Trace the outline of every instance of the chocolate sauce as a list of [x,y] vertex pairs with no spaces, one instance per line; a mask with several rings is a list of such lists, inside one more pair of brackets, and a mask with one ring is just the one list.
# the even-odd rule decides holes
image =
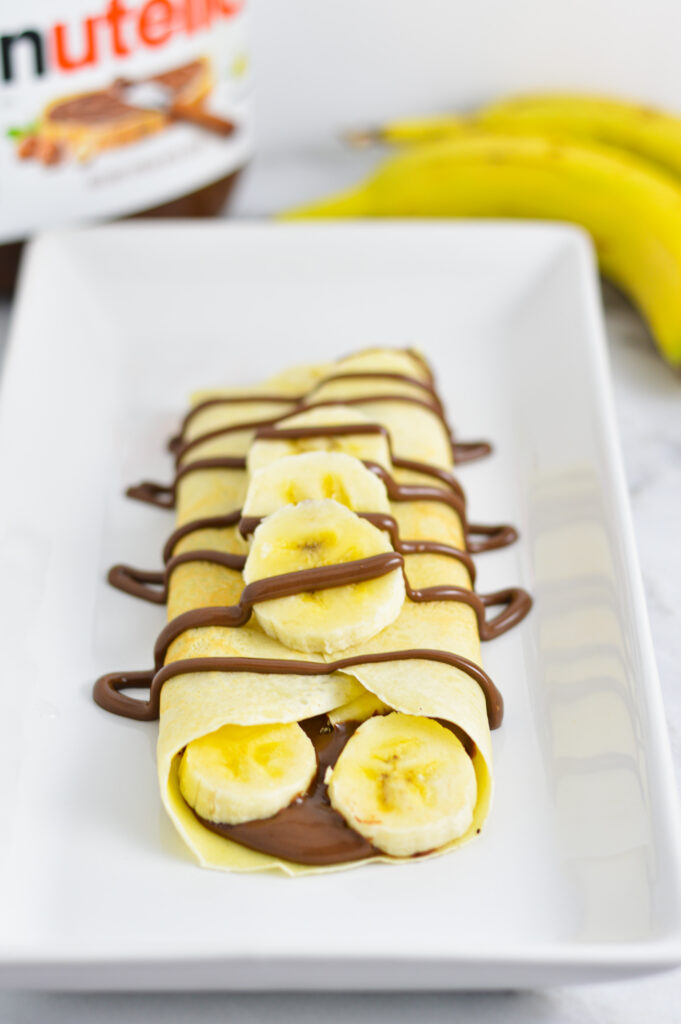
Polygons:
[[194,813],[200,822],[208,829],[253,850],[295,863],[316,866],[356,861],[376,855],[380,852],[346,823],[344,819],[330,804],[324,779],[328,767],[333,766],[348,741],[361,723],[347,722],[332,726],[325,714],[299,723],[314,745],[317,761],[317,771],[308,791],[272,817],[233,825],[211,822]]
[[[469,574],[472,585],[475,581],[477,572],[474,561],[468,552],[436,541],[416,540],[404,540],[400,537],[398,524],[395,518],[387,513],[380,513],[358,512],[358,516],[370,522],[375,526],[389,534],[393,549],[403,555],[412,554],[438,554],[456,559],[465,566]],[[260,516],[245,516],[240,519],[238,529],[240,534],[245,538],[251,535],[264,519]]]
[[192,533],[205,529],[223,529],[228,528],[239,523],[241,518],[241,510],[236,510],[226,515],[205,517],[189,521],[173,531],[165,542],[162,556],[164,563],[168,562],[172,556],[175,548],[179,541]]
[[[201,626],[218,626],[239,627],[248,622],[255,604],[283,597],[354,584],[382,577],[398,568],[402,570],[407,598],[413,602],[452,601],[466,603],[475,613],[481,640],[485,641],[497,638],[520,622],[528,613],[532,604],[530,596],[521,588],[508,588],[489,594],[480,595],[467,588],[448,584],[417,588],[411,586],[406,573],[403,554],[398,549],[357,560],[296,571],[251,582],[243,590],[238,604],[234,606],[217,606],[186,612],[169,622],[159,636],[155,649],[155,663],[157,670],[162,666],[170,644],[186,629]],[[155,603],[164,603],[167,599],[170,574],[179,565],[195,562],[207,562],[242,571],[247,558],[242,555],[199,549],[174,556],[167,562],[164,572],[152,572],[121,565],[114,566],[108,575],[109,582],[117,588]],[[368,513],[363,517],[392,531],[396,524],[393,517]],[[503,605],[504,609],[494,619],[486,620],[486,608]],[[421,552],[432,549],[433,542],[410,542]],[[436,545],[450,553],[457,550]]]
[[[400,484],[379,464],[365,459],[364,464],[383,480],[391,500],[397,502],[420,500],[432,500],[447,504],[456,511],[461,519],[469,552],[476,554],[508,546],[517,540],[518,534],[515,528],[507,524],[491,525],[467,523],[465,497],[462,487],[454,475],[447,471],[423,462],[393,457],[392,461],[395,466],[432,476],[446,484],[446,489],[417,484]],[[126,490],[127,496],[168,510],[175,507],[178,482],[189,473],[200,470],[232,468],[241,470],[246,468],[245,457],[225,456],[197,460],[179,468],[173,483],[168,485],[145,481]],[[390,445],[387,429],[380,424],[324,425],[301,427],[279,427],[273,422],[257,429],[256,439],[299,439],[319,437],[383,435]]]
[[[484,694],[489,724],[492,730],[499,728],[503,719],[503,698],[492,680],[480,666],[460,655],[439,649],[411,648],[401,650],[351,656],[331,662],[319,662],[288,659],[272,659],[241,657],[198,657],[172,661],[159,670],[108,673],[97,680],[93,689],[93,697],[96,703],[105,710],[120,716],[142,721],[152,721],[159,717],[161,690],[166,681],[181,675],[195,673],[242,673],[314,676],[327,675],[358,665],[414,660],[431,661],[448,665],[465,673],[479,685]],[[149,698],[145,701],[132,698],[121,692],[127,689],[149,689]],[[201,626],[200,615],[205,609],[196,609]]]
[[176,567],[183,564],[200,562],[215,564],[238,571],[243,571],[246,560],[246,555],[226,553],[210,549],[196,549],[170,558],[162,571],[146,571],[122,564],[113,565],[108,574],[108,582],[116,588],[129,594],[157,604],[163,604],[167,602],[170,576]]
[[[227,395],[208,398],[192,407],[183,419],[178,434],[169,440],[168,447],[172,452],[177,444],[182,442],[188,426],[197,414],[208,408],[224,405],[245,404],[257,402],[265,403],[269,402],[287,404],[299,407],[298,411],[302,411],[304,401],[322,386],[333,381],[348,379],[382,379],[395,380],[416,386],[424,390],[441,411],[442,404],[433,384],[404,374],[372,371],[364,372],[347,372],[331,374],[317,382],[311,390],[294,396],[283,396],[279,393],[275,394],[264,393],[245,395]],[[342,399],[336,399],[333,404],[345,404]],[[293,415],[291,411],[285,415]]]
[[[177,466],[186,453],[204,442],[242,430],[273,425],[297,412],[308,411],[312,409],[336,406],[340,404],[351,406],[369,403],[401,402],[427,409],[441,421],[449,441],[454,461],[458,450],[462,462],[483,457],[491,452],[491,446],[486,442],[461,443],[455,440],[440,400],[432,384],[427,384],[417,378],[395,373],[370,371],[332,374],[322,380],[309,392],[304,395],[272,398],[262,394],[259,400],[287,402],[293,407],[280,416],[261,420],[247,421],[213,429],[188,440],[184,440],[184,434],[188,425],[197,413],[207,408],[225,404],[251,403],[258,400],[257,396],[227,396],[208,399],[194,407],[183,420],[179,434],[172,437],[168,443],[169,449],[175,453]],[[343,379],[384,379],[405,382],[418,387],[424,391],[424,397],[401,393],[371,393],[361,396],[313,401],[314,392],[325,383]]]
[[[167,444],[168,450],[175,454],[183,442],[187,428],[197,414],[209,408],[224,405],[263,403],[277,403],[296,406],[300,401],[300,397],[285,397],[280,394],[259,393],[258,394],[231,396],[218,396],[207,399],[193,406],[185,416],[177,434],[170,438]],[[292,415],[292,411],[287,414]]]
[[177,487],[181,479],[196,471],[210,469],[229,469],[246,470],[246,458],[239,456],[222,456],[197,460],[179,469],[172,484],[168,485],[159,484],[151,481],[144,481],[139,484],[128,487],[125,493],[128,497],[169,510],[175,508]]

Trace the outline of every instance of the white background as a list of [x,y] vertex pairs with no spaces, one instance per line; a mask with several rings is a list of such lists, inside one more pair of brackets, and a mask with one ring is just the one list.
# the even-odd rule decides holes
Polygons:
[[681,111],[681,77],[679,59],[681,40],[681,4],[674,0],[330,0],[252,0],[261,151],[318,143],[343,126],[378,121],[387,117],[476,104],[512,91],[540,88],[575,88],[611,92],[641,101],[664,103]]

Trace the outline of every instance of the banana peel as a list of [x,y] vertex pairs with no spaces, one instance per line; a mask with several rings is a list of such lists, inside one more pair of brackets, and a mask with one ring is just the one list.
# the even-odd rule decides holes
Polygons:
[[636,157],[611,146],[541,134],[529,136],[476,130],[439,142],[409,148],[383,163],[366,183],[316,203],[287,212],[285,218],[398,217],[479,217],[562,220],[580,225],[592,235],[602,272],[624,291],[645,316],[662,355],[672,365],[681,366],[681,186],[669,174]]

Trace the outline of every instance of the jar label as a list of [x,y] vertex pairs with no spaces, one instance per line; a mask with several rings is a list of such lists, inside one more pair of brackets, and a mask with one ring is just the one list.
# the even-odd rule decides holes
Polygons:
[[27,0],[7,6],[0,23],[0,242],[19,240],[41,229],[62,224],[129,215],[166,203],[217,181],[244,164],[252,151],[252,109],[249,40],[245,0]]

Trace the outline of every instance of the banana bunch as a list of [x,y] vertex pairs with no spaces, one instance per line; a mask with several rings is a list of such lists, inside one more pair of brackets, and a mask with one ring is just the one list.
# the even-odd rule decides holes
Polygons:
[[442,116],[393,122],[375,130],[354,133],[348,137],[355,144],[378,141],[401,146],[404,151],[382,165],[366,184],[324,201],[290,212],[293,217],[357,217],[384,216],[533,218],[570,221],[585,228],[592,236],[602,272],[627,294],[647,320],[660,351],[671,365],[681,364],[681,118],[614,99],[573,95],[539,95],[509,99],[466,116]]

